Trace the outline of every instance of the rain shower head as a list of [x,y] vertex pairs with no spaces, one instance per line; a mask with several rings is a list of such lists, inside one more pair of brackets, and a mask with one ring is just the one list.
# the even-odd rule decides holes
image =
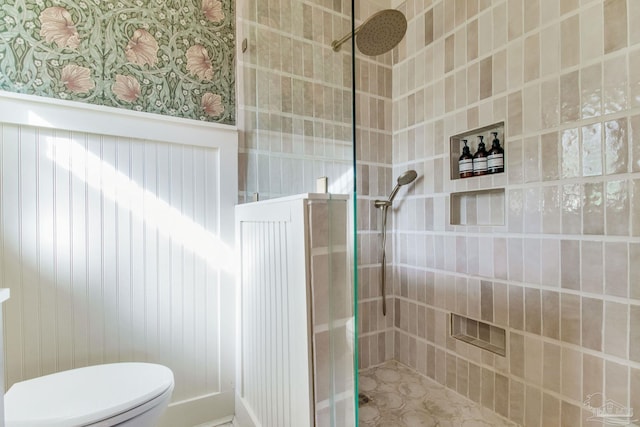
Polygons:
[[348,34],[339,40],[333,41],[332,47],[335,52],[339,51],[342,44],[354,36],[359,50],[364,54],[370,56],[375,56],[383,54],[392,49],[401,41],[405,34],[407,27],[407,22],[405,17],[400,11],[393,9],[385,9],[374,14],[354,30],[353,34]]
[[408,170],[401,174],[397,179],[397,183],[390,195],[388,201],[390,203],[392,203],[400,187],[412,183],[417,177],[417,172],[414,170]]

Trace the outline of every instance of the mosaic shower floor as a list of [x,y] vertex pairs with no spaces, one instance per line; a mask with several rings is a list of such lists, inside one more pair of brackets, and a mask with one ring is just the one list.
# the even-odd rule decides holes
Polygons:
[[468,427],[517,426],[492,412],[450,390],[428,378],[395,361],[389,361],[379,366],[360,372],[359,379],[361,398],[361,404],[359,410],[359,426],[394,427],[406,426],[411,427]]

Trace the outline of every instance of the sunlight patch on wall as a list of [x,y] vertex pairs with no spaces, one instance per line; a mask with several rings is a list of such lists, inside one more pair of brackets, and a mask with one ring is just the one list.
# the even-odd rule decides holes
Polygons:
[[160,233],[174,240],[206,261],[211,268],[235,272],[235,262],[232,249],[222,242],[220,238],[144,188],[106,162],[77,143],[63,138],[48,137],[47,157],[98,191],[105,197],[113,201],[120,207],[128,210],[137,218],[156,228]]

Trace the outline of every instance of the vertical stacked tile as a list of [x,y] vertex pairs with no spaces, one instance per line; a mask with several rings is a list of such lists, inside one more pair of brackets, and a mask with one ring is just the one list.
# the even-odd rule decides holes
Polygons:
[[[316,177],[329,177],[329,191],[333,193],[352,193],[353,183],[352,92],[352,69],[351,42],[345,43],[339,52],[332,51],[331,42],[350,32],[351,3],[322,0],[304,1],[299,0],[267,2],[249,0],[237,8],[240,39],[247,38],[247,51],[238,55],[238,125],[241,130],[239,161],[239,202],[251,200],[252,193],[259,193],[261,199],[314,191]],[[357,111],[356,118],[357,126],[356,165],[358,198],[357,237],[359,253],[359,299],[360,367],[366,367],[378,364],[393,357],[393,315],[381,316],[380,271],[380,214],[373,207],[373,200],[388,196],[394,180],[391,172],[391,52],[374,58],[358,54],[356,63]],[[356,4],[356,22],[360,22],[383,7],[363,1]],[[392,282],[391,259],[389,255],[388,283]],[[393,313],[393,300],[389,299],[390,313]],[[388,250],[391,255],[392,246],[389,241]]]
[[[498,0],[408,0],[400,6],[410,22],[407,36],[393,54],[393,175],[412,167],[422,176],[395,214],[394,265],[396,273],[395,358],[504,416],[527,426],[591,425],[586,421],[607,398],[626,408],[640,410],[640,273],[640,140],[640,32],[633,23],[640,15],[640,5],[631,0]],[[449,136],[505,120],[505,174],[461,180],[450,180]],[[450,225],[449,193],[496,187],[505,188],[504,226]],[[449,336],[448,315],[451,311],[507,330],[507,358],[492,354]]]
[[315,415],[316,425],[352,425],[354,420],[355,388],[354,384],[355,376],[353,361],[354,347],[353,293],[350,266],[351,249],[346,244],[352,240],[348,238],[348,200],[311,200],[308,205],[310,246],[311,291]]
[[346,2],[287,0],[268,1],[248,0],[238,7],[238,31],[241,42],[246,39],[246,52],[238,52],[238,126],[241,130],[239,161],[239,202],[250,200],[253,193],[259,193],[262,199],[315,191],[317,177],[325,176],[329,177],[329,190],[334,193],[350,193],[352,186],[352,132],[351,59],[350,50],[346,49],[339,53],[332,51],[331,41],[349,32],[351,8]]
[[[356,140],[357,182],[358,271],[359,347],[359,367],[363,369],[380,364],[394,357],[394,340],[393,323],[395,307],[393,296],[393,270],[392,266],[393,248],[392,242],[394,215],[390,209],[388,221],[386,284],[387,302],[387,315],[382,316],[381,265],[382,258],[381,243],[382,212],[374,207],[375,199],[386,199],[391,191],[396,179],[391,168],[392,150],[391,96],[392,92],[392,51],[376,57],[365,56],[356,50],[356,112],[357,134]],[[373,1],[356,1],[356,26],[384,7]]]

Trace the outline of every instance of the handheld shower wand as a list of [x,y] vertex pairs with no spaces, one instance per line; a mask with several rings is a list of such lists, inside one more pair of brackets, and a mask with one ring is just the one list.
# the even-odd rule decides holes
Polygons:
[[393,201],[401,186],[411,184],[417,177],[417,173],[413,170],[409,170],[401,174],[397,179],[397,184],[393,189],[388,199],[389,200],[375,200],[373,205],[377,208],[382,209],[383,218],[382,219],[382,253],[381,276],[381,292],[383,300],[383,315],[386,316],[386,287],[385,283],[386,257],[386,232],[387,214],[388,208],[392,206]]

